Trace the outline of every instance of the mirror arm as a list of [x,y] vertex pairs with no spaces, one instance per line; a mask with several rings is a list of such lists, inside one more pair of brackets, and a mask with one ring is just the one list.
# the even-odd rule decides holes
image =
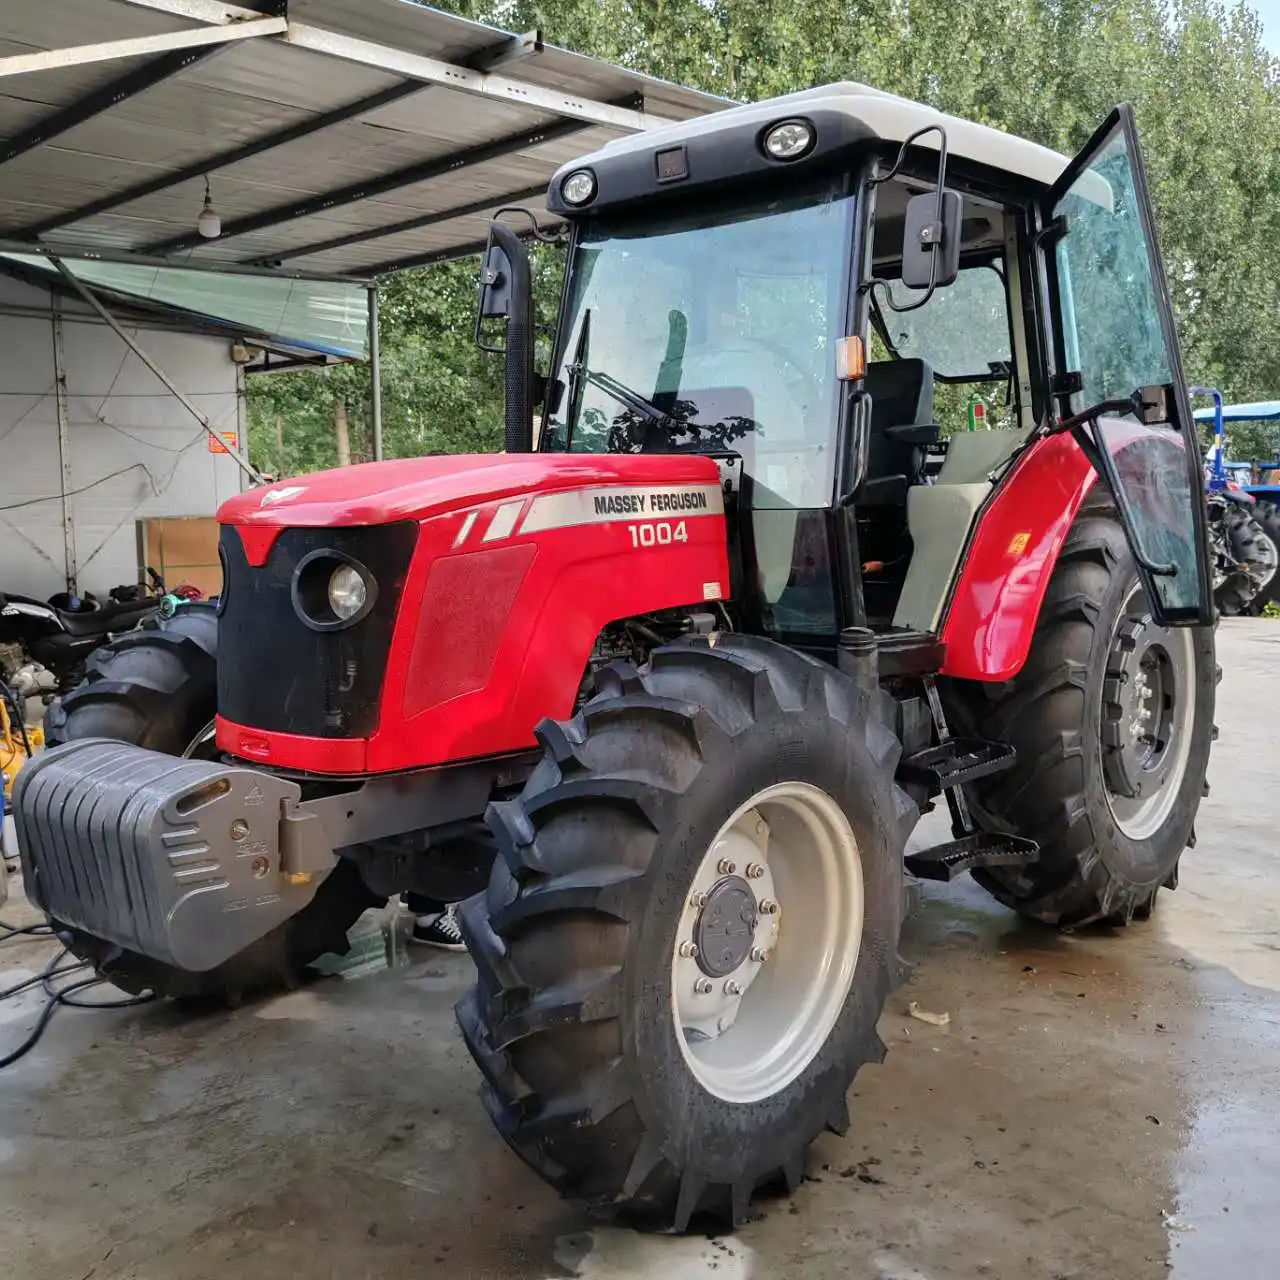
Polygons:
[[514,214],[528,219],[531,225],[532,234],[536,240],[542,243],[559,245],[565,242],[565,228],[563,224],[550,231],[546,231],[539,223],[535,214],[529,209],[519,206],[509,206],[498,209],[491,217],[495,221],[505,214]]
[[1136,396],[1103,401],[1091,406],[1079,413],[1058,421],[1050,426],[1046,434],[1059,434],[1075,430],[1085,425],[1092,425],[1095,419],[1105,415],[1119,414],[1131,414],[1140,418],[1141,404]]
[[903,314],[922,308],[930,301],[937,288],[937,252],[941,249],[945,226],[945,179],[948,154],[948,143],[945,129],[939,124],[931,124],[916,131],[905,139],[891,168],[885,173],[871,178],[868,185],[874,188],[892,179],[901,169],[905,161],[908,147],[919,138],[932,132],[939,134],[939,158],[934,222],[921,228],[921,241],[933,244],[934,251],[931,255],[929,284],[923,297],[913,304],[899,305],[894,301],[888,280],[873,278],[860,286],[860,292],[871,293],[877,286],[881,287],[883,300],[894,313]]

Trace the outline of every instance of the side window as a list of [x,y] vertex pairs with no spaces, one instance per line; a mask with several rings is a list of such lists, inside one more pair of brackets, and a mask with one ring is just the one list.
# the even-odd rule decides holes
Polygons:
[[[934,416],[945,436],[968,425],[970,402],[982,400],[988,426],[1017,426],[1016,406],[1012,401],[1011,386],[1013,357],[1005,279],[998,259],[988,264],[964,268],[952,285],[937,291],[920,310],[897,312],[876,302],[877,327],[872,336],[871,359],[912,358],[925,360],[935,373]],[[909,305],[925,295],[896,283],[892,287],[895,302]]]
[[[893,346],[900,357],[926,360],[938,376],[947,380],[984,380],[1000,376],[1012,357],[1005,283],[1001,270],[995,263],[963,269],[953,284],[937,291],[926,305],[917,311],[894,312],[886,308],[881,311]],[[894,296],[898,303],[915,303],[924,293],[895,285]]]

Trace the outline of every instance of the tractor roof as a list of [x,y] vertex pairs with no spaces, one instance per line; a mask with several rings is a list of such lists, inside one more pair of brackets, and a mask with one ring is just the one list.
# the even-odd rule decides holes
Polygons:
[[[1049,187],[1064,170],[1068,159],[1053,150],[997,129],[942,113],[929,106],[853,82],[843,82],[750,104],[612,141],[593,154],[579,158],[560,172],[590,164],[598,157],[611,157],[658,148],[667,142],[683,141],[739,127],[748,121],[764,125],[791,115],[820,109],[848,116],[886,142],[900,143],[920,129],[936,123],[945,127],[949,154]],[[937,150],[938,136],[930,133],[918,141],[921,147]]]
[[[1264,401],[1222,406],[1223,422],[1260,421],[1271,421],[1280,420],[1280,401]],[[1212,422],[1216,416],[1213,406],[1195,410],[1194,416],[1197,421]]]

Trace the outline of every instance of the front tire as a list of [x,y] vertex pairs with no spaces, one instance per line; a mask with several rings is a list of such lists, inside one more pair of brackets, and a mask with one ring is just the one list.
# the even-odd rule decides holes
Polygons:
[[519,799],[491,806],[489,820],[501,848],[487,892],[465,904],[460,917],[479,978],[457,1009],[466,1042],[486,1078],[481,1095],[502,1136],[531,1167],[566,1196],[625,1213],[638,1225],[683,1231],[698,1212],[740,1224],[758,1187],[799,1184],[806,1150],[824,1127],[844,1132],[847,1089],[861,1064],[884,1057],[875,1028],[897,970],[905,842],[919,811],[892,780],[901,747],[865,695],[830,667],[767,641],[725,635],[661,648],[642,671],[618,667],[604,677],[604,691],[567,724],[545,722],[538,733],[547,753]]
[[[49,706],[44,720],[49,746],[90,737],[109,738],[177,756],[199,757],[213,751],[212,729],[216,712],[217,619],[212,605],[184,605],[172,617],[127,633],[96,650],[88,659],[84,682]],[[354,865],[341,859],[302,911],[214,970],[200,973],[181,970],[74,930],[66,930],[69,951],[93,964],[100,975],[128,992],[154,991],[157,995],[238,1006],[247,994],[297,986],[304,967],[326,953],[346,954],[348,930],[366,909],[386,902],[368,891]]]
[[978,782],[967,789],[972,814],[984,829],[1027,835],[1040,843],[1040,858],[1029,866],[978,870],[973,876],[1001,902],[1038,921],[1071,929],[1098,921],[1119,925],[1149,915],[1160,887],[1175,885],[1178,860],[1192,838],[1212,741],[1216,675],[1213,628],[1165,629],[1152,620],[1122,528],[1110,507],[1097,503],[1084,509],[1069,533],[1051,578],[1026,664],[1013,680],[997,685],[949,681],[943,693],[949,714],[964,732],[1014,745],[1018,762],[1011,772]]

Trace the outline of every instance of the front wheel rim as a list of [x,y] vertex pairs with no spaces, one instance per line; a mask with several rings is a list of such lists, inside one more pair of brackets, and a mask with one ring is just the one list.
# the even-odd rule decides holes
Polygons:
[[703,1088],[721,1100],[743,1105],[775,1095],[799,1077],[824,1047],[847,1001],[857,963],[863,930],[864,882],[858,845],[845,811],[826,792],[808,783],[785,782],[760,790],[730,816],[707,849],[693,877],[673,944],[670,1005],[684,1062]]

